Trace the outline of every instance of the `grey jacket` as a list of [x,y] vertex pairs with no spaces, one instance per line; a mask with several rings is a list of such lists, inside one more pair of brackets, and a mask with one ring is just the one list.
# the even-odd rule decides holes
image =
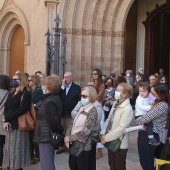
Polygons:
[[[6,133],[4,129],[3,128],[3,121],[4,109],[4,105],[7,99],[8,95],[6,95],[8,91],[6,90],[0,89],[0,104],[1,102],[0,109],[0,135],[6,135]],[[3,101],[1,104],[2,99]],[[4,97],[4,101],[3,99]]]

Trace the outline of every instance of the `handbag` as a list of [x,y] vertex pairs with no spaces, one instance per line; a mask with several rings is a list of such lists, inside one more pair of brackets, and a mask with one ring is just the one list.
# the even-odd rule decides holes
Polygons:
[[70,154],[76,157],[80,157],[82,154],[84,149],[85,143],[78,141],[73,141],[70,145],[68,151]]
[[[124,134],[121,140],[119,138],[109,142],[106,142],[104,145],[107,149],[113,152],[118,152],[120,150],[120,146],[124,137],[125,134]],[[115,104],[116,106],[117,101],[116,101],[113,106],[113,108],[112,106],[113,111],[111,110],[109,114],[108,119],[107,119],[103,129],[102,130],[100,134],[103,135],[105,135],[107,132],[107,130],[111,129],[112,125],[112,121],[111,119],[116,109]]]
[[62,134],[60,134],[56,132],[55,133],[51,133],[51,137],[50,142],[54,149],[58,149],[60,147],[64,145],[64,135]]
[[107,149],[113,152],[118,152],[120,150],[120,146],[122,142],[122,140],[123,139],[125,134],[124,133],[123,137],[121,140],[119,139],[114,140],[110,142],[106,142],[104,145]]
[[[24,114],[18,117],[18,129],[22,131],[29,131],[34,129],[36,118],[36,111],[34,107],[32,101],[29,109],[25,114]],[[23,94],[21,97],[21,103],[23,99]]]
[[169,121],[167,122],[168,126],[167,138],[165,144],[162,144],[162,143],[158,146],[157,147],[155,152],[155,156],[158,160],[159,159],[170,161],[170,125]]

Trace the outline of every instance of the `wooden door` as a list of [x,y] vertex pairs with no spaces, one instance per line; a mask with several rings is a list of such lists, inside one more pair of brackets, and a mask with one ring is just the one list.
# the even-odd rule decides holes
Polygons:
[[9,76],[12,77],[14,73],[18,70],[21,72],[24,72],[24,42],[25,38],[24,33],[24,29],[20,26],[18,26],[14,32],[11,40],[10,57],[10,69],[9,74],[10,72]]
[[169,66],[170,40],[170,13],[170,3],[168,2],[158,7],[149,14],[145,22],[144,21],[145,29],[145,63],[145,72],[147,76],[148,76],[159,71],[159,68],[163,68],[167,76],[170,76],[169,73]]

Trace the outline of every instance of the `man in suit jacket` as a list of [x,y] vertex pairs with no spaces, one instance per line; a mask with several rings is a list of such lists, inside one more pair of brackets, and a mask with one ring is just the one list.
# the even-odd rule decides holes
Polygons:
[[[64,75],[64,79],[63,79],[61,88],[62,90],[60,94],[61,99],[62,103],[62,113],[61,118],[62,116],[62,121],[64,129],[64,132],[65,134],[70,125],[72,120],[71,116],[71,112],[80,100],[81,99],[80,94],[81,94],[81,90],[80,86],[74,83],[73,84],[72,77],[72,73],[70,72],[66,72]],[[62,153],[64,150],[63,148],[59,148],[56,152],[58,154]]]

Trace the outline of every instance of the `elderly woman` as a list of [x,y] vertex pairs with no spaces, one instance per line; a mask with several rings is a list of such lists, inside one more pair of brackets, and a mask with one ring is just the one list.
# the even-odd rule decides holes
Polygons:
[[[22,170],[22,168],[30,165],[30,140],[29,131],[20,131],[18,128],[18,117],[19,117],[24,114],[29,110],[31,102],[31,94],[27,89],[28,84],[26,75],[23,73],[19,72],[14,75],[12,80],[11,83],[12,88],[11,92],[8,96],[7,100],[5,104],[4,115],[4,122],[3,126],[6,131],[7,131],[6,135],[5,148],[5,153],[4,160],[7,165],[8,169]],[[23,99],[21,100],[22,95]]]
[[[132,94],[133,93],[133,89],[132,86],[127,83],[120,83],[117,88],[117,90],[115,93],[115,99],[117,99],[116,103],[114,103],[112,108],[109,115],[113,114],[113,121],[110,130],[104,128],[107,126],[103,126],[105,127],[103,128],[100,134],[101,134],[101,143],[104,144],[107,142],[110,142],[119,138],[120,139],[122,139],[122,143],[121,143],[119,152],[110,152],[112,151],[108,150],[108,155],[110,170],[126,170],[126,157],[128,149],[128,134],[125,134],[124,136],[124,132],[125,128],[127,128],[132,120],[133,116],[133,112],[132,107],[131,107],[129,98]],[[105,124],[106,124],[108,120],[107,119]]]
[[[34,74],[35,75],[30,75],[28,78],[28,85],[31,90],[31,99],[34,105],[41,100],[43,92],[41,88],[41,81],[38,75]],[[32,130],[31,132],[30,130],[31,150],[31,164],[33,165],[39,162],[39,148],[37,143],[33,143],[34,130]]]
[[55,170],[54,162],[55,150],[52,146],[50,142],[51,135],[51,131],[54,132],[62,133],[63,132],[63,128],[61,126],[61,115],[62,107],[61,100],[59,96],[59,90],[60,82],[58,78],[53,76],[47,76],[44,82],[44,86],[45,94],[43,95],[42,102],[39,108],[38,107],[37,118],[34,133],[34,142],[38,143],[39,144],[40,156],[40,160],[41,170]]
[[[154,136],[159,142],[159,136],[164,132],[166,123],[167,122],[168,106],[168,96],[169,94],[167,86],[163,84],[156,84],[151,87],[151,91],[152,95],[156,98],[154,107],[147,113],[144,115],[139,117],[136,121],[139,124],[143,124],[151,122],[153,123],[153,128]],[[149,141],[147,134],[145,130],[141,131],[139,131],[138,136],[138,149],[140,161],[141,167],[142,165],[143,170],[154,170],[154,159],[156,146],[150,145],[148,145],[148,139]]]
[[0,170],[2,170],[3,154],[4,147],[5,141],[5,137],[6,133],[4,129],[3,128],[3,122],[4,110],[4,106],[8,96],[10,87],[10,80],[8,76],[4,75],[0,75]]
[[[69,130],[67,131],[65,139],[65,143],[67,148],[69,148],[70,143],[74,141],[80,141],[84,143],[85,144],[84,147],[83,153],[78,157],[76,157],[70,154],[69,159],[69,166],[71,170],[89,170],[88,166],[89,160],[90,152],[92,148],[92,136],[94,136],[92,131],[97,123],[98,119],[98,115],[97,110],[94,105],[93,103],[97,100],[97,94],[95,89],[91,87],[86,87],[82,89],[81,96],[82,107],[80,108],[78,113],[77,113]],[[99,133],[98,131],[98,133],[96,132],[98,135]]]

